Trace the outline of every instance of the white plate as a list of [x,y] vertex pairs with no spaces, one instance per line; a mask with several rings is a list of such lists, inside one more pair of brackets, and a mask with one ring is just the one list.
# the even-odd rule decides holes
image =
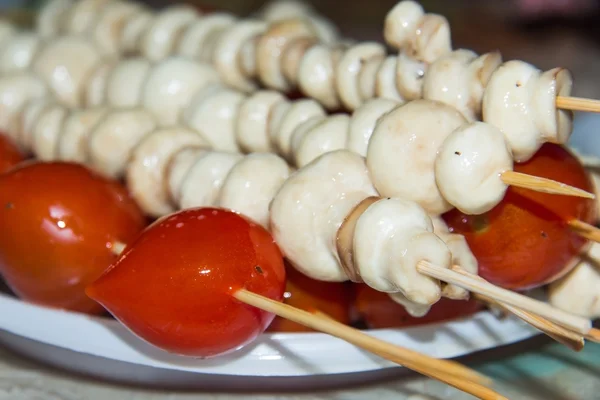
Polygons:
[[[240,381],[253,376],[244,386],[254,386],[268,383],[269,388],[279,384],[289,388],[295,381],[312,381],[313,386],[326,378],[328,384],[334,385],[338,380],[347,381],[348,377],[338,374],[361,374],[360,380],[378,378],[390,373],[388,369],[396,365],[380,359],[342,341],[324,334],[309,333],[289,334],[265,334],[255,343],[230,355],[208,360],[194,359],[171,355],[141,341],[115,320],[62,311],[33,305],[0,293],[0,341],[14,350],[56,366],[108,379],[136,383],[192,387],[196,385],[203,387],[230,385],[234,376]],[[368,332],[382,339],[440,358],[452,358],[491,348],[516,342],[536,335],[538,331],[515,319],[499,320],[488,312],[480,312],[471,318],[413,328],[374,330]],[[256,376],[269,379],[256,380]]]

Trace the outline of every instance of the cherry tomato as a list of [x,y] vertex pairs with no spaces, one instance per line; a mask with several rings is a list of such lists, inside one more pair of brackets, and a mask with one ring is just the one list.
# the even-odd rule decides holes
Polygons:
[[404,327],[421,325],[457,319],[469,316],[481,310],[483,307],[473,300],[466,301],[462,300],[452,300],[443,298],[431,307],[430,311],[423,317],[413,317],[407,313],[404,307],[391,299],[388,294],[377,291],[364,284],[354,284],[356,294],[355,307],[358,314],[366,323],[369,328],[376,329]]
[[0,174],[5,172],[25,159],[25,155],[21,152],[17,146],[9,137],[5,135],[0,132]]
[[[596,206],[595,201],[576,197],[546,194],[524,189],[510,187],[501,203],[485,214],[478,216],[468,216],[454,210],[443,216],[451,231],[464,235],[479,264],[480,275],[494,284],[513,290],[522,290],[544,285],[564,275],[574,266],[573,262],[579,253],[586,248],[587,241],[574,232],[568,227],[568,221],[576,219],[592,224],[596,221]],[[563,147],[553,144],[545,144],[532,159],[525,163],[515,165],[515,171],[553,179],[594,193],[593,184],[584,168],[576,158]]]
[[100,303],[116,318],[141,338],[158,347],[176,354],[199,357],[212,357],[237,349],[250,342],[266,329],[273,319],[273,315],[240,302],[231,295],[242,288],[278,301],[282,300],[285,287],[285,272],[282,254],[269,233],[259,225],[234,212],[213,208],[199,208],[181,211],[157,221],[144,231],[103,276],[87,289],[88,295]]
[[66,163],[25,162],[0,177],[0,229],[3,233],[0,238],[0,272],[13,291],[23,299],[44,305],[89,313],[101,313],[104,309],[85,295],[85,287],[99,277],[116,258],[112,249],[113,244],[130,242],[144,228],[146,222],[140,210],[121,185],[116,182],[100,177],[81,165]]
[[[286,267],[287,274],[286,293],[290,295],[284,300],[289,305],[309,311],[320,311],[326,314],[330,317],[345,324],[350,324],[350,319],[349,313],[351,302],[351,293],[347,284],[343,283],[336,283],[319,281],[312,279],[301,273],[291,266]],[[271,332],[313,332],[312,329],[280,317],[276,317],[267,330]]]

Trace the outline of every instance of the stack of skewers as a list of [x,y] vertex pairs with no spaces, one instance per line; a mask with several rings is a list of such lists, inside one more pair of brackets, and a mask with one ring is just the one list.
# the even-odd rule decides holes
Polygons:
[[[26,301],[88,313],[108,311],[143,339],[170,352],[209,358],[244,346],[268,328],[275,315],[341,338],[391,360],[483,398],[496,398],[484,379],[456,363],[438,361],[381,341],[348,327],[348,280],[357,288],[355,308],[373,328],[391,325],[368,306],[376,299],[398,305],[411,321],[428,321],[428,313],[449,317],[443,310],[474,312],[479,302],[512,313],[569,347],[581,351],[585,340],[600,339],[590,320],[599,316],[600,276],[593,263],[600,256],[594,183],[579,159],[564,147],[572,130],[572,110],[600,111],[598,101],[570,97],[573,77],[562,67],[543,72],[523,61],[503,61],[497,51],[479,56],[465,49],[452,50],[448,22],[441,15],[427,14],[415,1],[402,0],[388,13],[384,26],[385,42],[398,53],[390,56],[384,45],[341,39],[331,23],[298,3],[274,3],[250,19],[178,5],[156,12],[134,2],[115,0],[52,0],[40,11],[35,29],[22,32],[8,22],[0,22],[0,124],[4,175],[0,176],[1,230],[11,232],[0,240],[0,272],[13,290]],[[550,305],[517,293],[546,285]],[[305,311],[283,304],[287,267],[292,300]],[[305,300],[295,301],[293,290],[308,286]],[[291,329],[280,318],[270,329]]]

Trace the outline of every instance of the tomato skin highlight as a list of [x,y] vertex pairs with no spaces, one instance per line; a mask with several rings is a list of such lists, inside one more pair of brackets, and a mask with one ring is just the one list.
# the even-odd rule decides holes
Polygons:
[[25,156],[13,141],[6,135],[0,132],[0,175],[6,172],[27,158]]
[[393,301],[388,294],[377,291],[364,284],[354,284],[356,296],[354,305],[357,313],[366,323],[370,329],[376,329],[395,328],[416,326],[458,319],[470,316],[483,309],[483,306],[473,300],[454,300],[443,298],[435,304],[425,316],[421,317],[413,317],[407,312],[403,306]]
[[[286,291],[289,295],[285,300],[286,304],[311,312],[319,311],[339,322],[346,324],[350,324],[350,311],[352,299],[352,293],[348,283],[327,282],[315,280],[308,277],[289,265],[286,265],[286,272],[287,276]],[[270,332],[314,332],[314,330],[305,326],[280,317],[275,317],[267,331]]]
[[285,272],[282,254],[269,233],[261,226],[236,213],[216,208],[197,208],[184,210],[158,220],[145,230],[102,277],[88,287],[87,294],[97,301],[140,338],[168,352],[188,356],[208,358],[231,352],[249,343],[265,330],[275,315],[237,301],[232,295],[235,291],[242,288],[278,301],[282,301],[285,285]]
[[[443,216],[451,231],[464,235],[472,251],[479,263],[479,274],[490,282],[508,289],[524,290],[542,286],[563,276],[572,269],[579,254],[587,248],[589,242],[577,234],[568,225],[568,220],[577,219],[593,225],[597,219],[596,201],[575,197],[547,194],[509,186],[504,200],[493,209],[480,216],[469,216],[453,210]],[[593,183],[581,163],[564,147],[554,144],[546,143],[529,162],[514,165],[515,171],[556,180],[594,193]]]
[[0,230],[5,233],[0,237],[0,273],[14,292],[25,300],[42,305],[93,314],[104,313],[103,309],[85,295],[85,287],[99,277],[116,258],[112,249],[114,243],[126,243],[134,239],[146,224],[145,217],[122,185],[115,181],[108,180],[77,164],[57,162],[53,163],[26,161],[0,177]]

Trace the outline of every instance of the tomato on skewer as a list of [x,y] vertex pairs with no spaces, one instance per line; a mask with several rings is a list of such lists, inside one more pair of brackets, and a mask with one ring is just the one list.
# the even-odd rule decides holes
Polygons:
[[7,172],[11,168],[19,163],[25,159],[25,156],[20,150],[17,146],[9,137],[5,135],[0,132],[0,174]]
[[14,292],[23,299],[44,305],[89,313],[101,313],[104,309],[85,295],[85,287],[99,277],[116,258],[112,246],[117,243],[126,243],[134,239],[146,224],[145,218],[124,187],[117,182],[103,178],[80,165],[69,163],[24,162],[0,177],[0,273]]
[[[336,320],[347,325],[350,324],[350,318],[351,292],[348,284],[344,283],[318,281],[310,278],[300,272],[291,266],[287,266],[286,270],[287,274],[286,293],[290,296],[285,298],[285,303],[298,308],[311,312],[319,311]],[[268,332],[314,332],[314,330],[286,319],[277,316],[268,328]]]
[[240,302],[233,297],[234,292],[242,288],[278,301],[282,300],[285,287],[285,272],[282,254],[269,233],[261,226],[234,212],[213,208],[197,208],[184,210],[156,221],[141,234],[138,239],[125,249],[121,256],[104,275],[87,288],[88,295],[100,303],[112,314],[139,337],[160,348],[176,354],[199,357],[212,357],[232,351],[250,342],[266,329],[275,315]]
[[[578,256],[586,247],[588,242],[569,227],[568,222],[575,219],[591,224],[595,223],[597,216],[596,204],[594,200],[576,197],[552,195],[510,186],[502,202],[484,215],[470,216],[454,210],[443,216],[451,231],[464,235],[479,264],[479,274],[490,282],[508,289],[521,290],[537,287],[557,279],[567,273],[574,265]],[[556,180],[594,193],[593,183],[578,159],[562,146],[547,143],[528,161],[514,166],[514,171]]]

